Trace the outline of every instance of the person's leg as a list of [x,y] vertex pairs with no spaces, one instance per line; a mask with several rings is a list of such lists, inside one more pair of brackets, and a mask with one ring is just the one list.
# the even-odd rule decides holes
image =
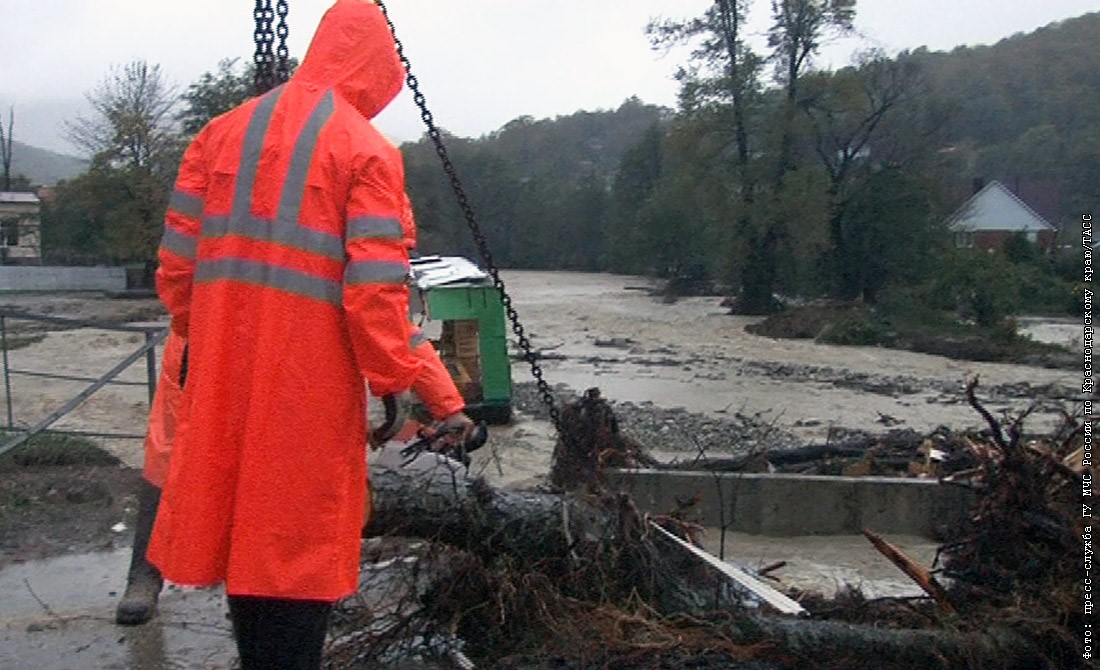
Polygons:
[[160,501],[161,489],[143,478],[138,495],[138,509],[135,525],[135,535],[132,550],[131,564],[128,573],[126,590],[116,609],[116,623],[124,625],[133,625],[145,623],[154,616],[163,581],[159,570],[147,560],[146,553]]
[[328,602],[229,595],[228,600],[233,628],[239,652],[242,670],[320,670],[322,654],[332,604]]

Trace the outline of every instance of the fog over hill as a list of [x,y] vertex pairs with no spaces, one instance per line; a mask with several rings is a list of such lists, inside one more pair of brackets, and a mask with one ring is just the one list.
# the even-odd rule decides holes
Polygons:
[[34,185],[54,185],[59,181],[77,176],[87,168],[87,161],[81,158],[31,146],[15,140],[13,144],[11,173],[13,178],[22,175],[28,178]]

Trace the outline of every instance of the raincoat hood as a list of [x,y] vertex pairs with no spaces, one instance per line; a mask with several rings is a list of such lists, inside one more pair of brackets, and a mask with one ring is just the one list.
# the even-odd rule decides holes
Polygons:
[[367,0],[338,0],[323,16],[301,65],[293,76],[293,81],[330,88],[350,103],[366,118],[372,119],[394,99],[401,89],[404,73],[392,34],[380,7]]

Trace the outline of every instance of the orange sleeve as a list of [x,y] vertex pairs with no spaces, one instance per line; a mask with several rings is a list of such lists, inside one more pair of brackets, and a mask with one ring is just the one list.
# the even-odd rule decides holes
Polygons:
[[434,418],[440,420],[465,409],[466,403],[434,347],[430,341],[424,341],[412,348],[413,354],[425,362],[412,388],[415,394],[425,405]]
[[405,199],[401,169],[379,156],[373,156],[353,177],[347,209],[346,253],[348,260],[345,271],[343,298],[352,344],[361,373],[368,382],[372,395],[382,396],[410,389],[424,363],[409,350],[410,333],[407,278],[409,274],[408,252],[405,246],[401,220]]
[[202,132],[185,151],[179,170],[175,188],[171,196],[165,218],[164,232],[158,252],[159,265],[156,274],[156,283],[158,294],[172,317],[172,331],[181,336],[186,336],[189,319],[192,287],[199,236],[205,204],[207,181],[202,148]]

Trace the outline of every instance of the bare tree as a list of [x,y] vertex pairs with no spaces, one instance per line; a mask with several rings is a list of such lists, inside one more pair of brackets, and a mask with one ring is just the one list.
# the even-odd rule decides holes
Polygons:
[[[111,260],[146,261],[154,257],[180,154],[181,141],[176,131],[175,107],[178,99],[175,87],[167,82],[159,66],[136,60],[122,66],[114,66],[96,88],[85,95],[94,112],[66,124],[69,139],[91,157],[91,169],[60,192],[58,209],[75,213],[64,225],[93,229],[102,254]],[[81,201],[91,203],[92,207],[74,206]]]
[[11,190],[11,167],[13,151],[13,139],[14,105],[9,110],[9,114],[8,125],[6,135],[2,123],[0,123],[0,157],[3,167],[4,190],[7,191]]
[[159,65],[151,65],[143,60],[136,60],[121,66],[113,66],[106,77],[86,97],[94,113],[89,116],[81,116],[66,124],[67,135],[71,142],[90,156],[95,162],[119,168],[161,169],[161,160],[173,150],[177,141],[174,109],[178,99],[176,87],[167,82]]

